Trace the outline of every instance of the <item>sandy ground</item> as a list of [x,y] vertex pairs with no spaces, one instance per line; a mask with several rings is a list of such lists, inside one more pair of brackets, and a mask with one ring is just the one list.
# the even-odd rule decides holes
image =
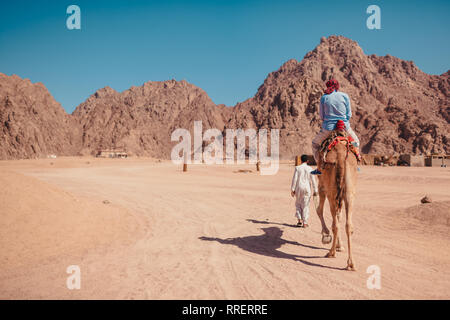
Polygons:
[[[283,164],[276,176],[261,176],[255,173],[237,173],[239,169],[255,169],[249,165],[215,166],[191,165],[186,173],[172,163],[146,159],[124,159],[60,158],[40,160],[0,161],[0,299],[62,299],[342,299],[423,299],[450,298],[450,168],[361,167],[354,217],[354,254],[357,272],[344,271],[347,256],[345,251],[334,259],[324,258],[329,246],[321,243],[320,224],[312,205],[310,229],[295,228],[294,201],[289,194],[293,164]],[[79,265],[81,272],[81,290],[69,290],[66,285],[68,265]],[[378,265],[381,271],[381,289],[368,289],[366,284],[369,274],[365,272],[370,265]],[[430,205],[420,205],[420,200],[427,193],[435,201]],[[330,219],[327,203],[326,213],[328,224]]]

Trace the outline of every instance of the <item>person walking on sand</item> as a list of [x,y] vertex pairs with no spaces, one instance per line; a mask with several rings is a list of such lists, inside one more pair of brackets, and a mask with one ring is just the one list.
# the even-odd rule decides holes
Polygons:
[[309,211],[310,200],[312,195],[311,190],[313,188],[313,196],[317,196],[318,191],[318,187],[317,182],[315,178],[311,173],[313,171],[311,167],[307,165],[307,155],[302,155],[300,159],[301,159],[301,164],[295,167],[294,174],[292,179],[291,188],[291,196],[296,198],[295,206],[296,210],[295,216],[296,216],[298,220],[297,227],[308,227]]

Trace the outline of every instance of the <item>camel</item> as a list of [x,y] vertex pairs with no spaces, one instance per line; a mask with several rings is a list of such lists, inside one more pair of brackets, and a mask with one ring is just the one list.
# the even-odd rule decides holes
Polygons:
[[[322,225],[322,242],[325,244],[332,242],[331,248],[325,257],[334,258],[336,255],[336,251],[343,251],[343,247],[340,240],[339,227],[342,207],[345,202],[346,222],[346,228],[348,247],[348,253],[347,270],[355,271],[356,269],[352,254],[352,242],[351,238],[353,231],[352,217],[353,205],[356,191],[357,169],[357,158],[352,152],[348,150],[347,141],[341,141],[332,149],[326,155],[326,162],[323,164],[323,153],[320,152],[318,165],[321,169],[322,173],[319,177],[319,205],[317,209],[317,213]],[[332,219],[332,227],[333,235],[332,239],[323,217],[324,202],[328,198]]]

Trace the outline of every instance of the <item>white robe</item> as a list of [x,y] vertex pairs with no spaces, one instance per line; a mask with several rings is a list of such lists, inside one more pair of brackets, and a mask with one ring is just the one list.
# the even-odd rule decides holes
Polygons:
[[311,185],[314,192],[318,193],[318,188],[316,178],[311,174],[312,168],[307,165],[305,162],[300,165],[295,167],[294,173],[291,186],[291,191],[295,191],[296,203],[295,202],[296,210],[295,216],[300,219],[307,223],[309,218],[309,209],[310,199],[312,194]]

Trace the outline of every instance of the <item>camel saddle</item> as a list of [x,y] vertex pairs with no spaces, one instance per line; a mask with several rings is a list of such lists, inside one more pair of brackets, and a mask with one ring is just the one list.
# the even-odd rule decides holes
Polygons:
[[349,135],[348,135],[346,131],[340,130],[333,130],[327,138],[323,141],[319,150],[322,155],[322,160],[321,158],[323,164],[327,164],[326,158],[329,151],[331,151],[338,143],[342,143],[346,144],[347,148],[347,157],[349,152],[352,152],[355,156],[359,164],[361,160],[361,156],[358,148],[351,143],[355,140]]

